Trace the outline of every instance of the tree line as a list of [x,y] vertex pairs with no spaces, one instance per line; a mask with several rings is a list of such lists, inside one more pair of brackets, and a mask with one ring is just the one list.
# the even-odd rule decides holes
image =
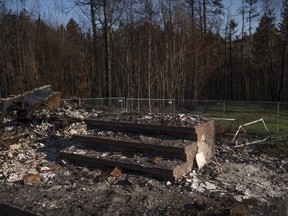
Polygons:
[[288,81],[287,43],[288,37],[288,0],[281,0],[281,16],[276,16],[274,0],[243,0],[237,11],[240,21],[233,18],[221,0],[75,0],[74,4],[81,12],[87,23],[80,25],[76,19],[71,18],[68,23],[55,26],[42,19],[40,14],[36,18],[23,7],[20,12],[7,9],[7,1],[1,0],[0,8],[0,97],[6,97],[12,94],[20,93],[42,85],[52,84],[55,90],[61,91],[64,97],[107,97],[160,98],[195,99],[279,101],[287,101]]

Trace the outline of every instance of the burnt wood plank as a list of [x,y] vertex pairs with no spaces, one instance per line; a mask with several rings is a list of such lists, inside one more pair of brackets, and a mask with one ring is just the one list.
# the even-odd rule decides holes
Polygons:
[[194,127],[178,127],[172,126],[158,125],[140,124],[124,122],[111,122],[99,120],[90,119],[86,119],[85,121],[86,125],[87,123],[88,129],[94,129],[96,128],[102,130],[108,130],[121,132],[125,132],[140,133],[144,134],[163,135],[172,136],[174,137],[188,139],[193,141],[197,141],[197,135]]
[[119,140],[115,140],[107,138],[101,138],[94,136],[85,136],[75,135],[74,134],[73,139],[74,140],[81,143],[87,144],[90,146],[95,149],[101,149],[113,151],[130,152],[149,152],[149,151],[167,154],[171,155],[169,156],[175,158],[182,160],[189,160],[188,155],[192,155],[190,153],[191,151],[195,152],[196,151],[197,153],[197,143],[191,143],[184,146],[166,145],[160,144],[154,144],[138,142],[125,141]]
[[60,152],[60,157],[64,159],[71,160],[76,162],[87,163],[92,164],[98,166],[118,167],[124,169],[130,170],[147,174],[156,178],[167,180],[175,181],[176,179],[180,177],[184,174],[192,170],[192,163],[186,163],[184,162],[177,166],[173,168],[167,168],[157,167],[156,165],[150,166],[145,165],[137,163],[126,162],[117,160],[106,159],[93,157],[94,156],[83,154],[79,154],[64,152]]

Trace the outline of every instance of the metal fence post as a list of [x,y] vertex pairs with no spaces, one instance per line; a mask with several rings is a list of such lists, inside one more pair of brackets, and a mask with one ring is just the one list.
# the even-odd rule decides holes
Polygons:
[[277,105],[277,113],[276,116],[277,114],[276,120],[277,122],[276,125],[277,123],[276,128],[277,134],[279,132],[279,128],[280,114],[280,102],[278,102]]
[[224,118],[225,116],[225,108],[226,110],[225,105],[225,100],[223,100],[222,103],[222,114]]
[[[174,105],[174,99],[170,99],[168,102],[168,103],[170,107],[169,106],[170,113],[173,113],[174,111],[174,107],[173,109]],[[164,103],[164,100],[163,101]]]
[[130,98],[126,98],[126,112],[130,112],[130,103],[129,102]]
[[175,110],[175,105],[176,107],[175,103],[176,103],[174,98],[173,101],[173,113],[175,114],[176,113]]
[[125,112],[125,99],[126,98],[122,97],[118,99],[118,101],[120,104],[121,108],[121,112]]

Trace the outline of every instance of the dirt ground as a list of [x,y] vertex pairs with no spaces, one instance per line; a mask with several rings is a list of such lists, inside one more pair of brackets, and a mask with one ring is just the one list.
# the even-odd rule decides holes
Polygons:
[[[283,215],[287,215],[288,165],[288,159],[280,155],[276,156],[261,152],[261,145],[236,148],[228,143],[232,138],[229,134],[225,137],[220,135],[216,137],[216,154],[212,161],[200,170],[194,169],[176,182],[172,182],[155,179],[138,173],[121,170],[115,175],[112,168],[98,168],[73,164],[59,158],[59,151],[77,146],[71,139],[71,134],[96,133],[87,130],[83,122],[72,122],[74,118],[82,119],[88,116],[92,112],[82,109],[63,108],[51,113],[45,111],[36,113],[32,122],[12,123],[8,121],[0,129],[9,131],[21,127],[29,130],[30,136],[11,145],[9,150],[0,152],[0,202],[19,207],[33,212],[38,215]],[[187,126],[205,121],[202,117],[190,115],[147,114],[123,115],[115,114],[111,116],[138,122],[144,119],[146,123],[158,118],[157,122],[176,125],[180,122],[182,126]],[[34,174],[36,179],[25,182],[25,177]],[[94,112],[94,116],[104,115]],[[116,136],[112,132],[108,136]],[[106,113],[104,117],[109,119]]]

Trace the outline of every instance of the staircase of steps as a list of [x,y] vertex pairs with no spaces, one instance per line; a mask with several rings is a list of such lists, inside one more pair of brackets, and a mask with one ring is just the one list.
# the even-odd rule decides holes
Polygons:
[[174,181],[182,176],[186,173],[190,172],[194,164],[196,155],[200,153],[204,154],[207,161],[214,156],[214,122],[211,121],[191,127],[182,127],[158,125],[139,124],[126,122],[120,122],[106,121],[91,119],[85,120],[88,128],[90,129],[119,132],[124,133],[126,138],[132,135],[134,137],[145,136],[145,139],[133,139],[102,137],[96,133],[91,135],[77,135],[73,136],[74,146],[59,153],[61,158],[73,161],[77,163],[91,164],[100,167],[106,166],[111,167],[117,167],[126,170],[134,171],[160,179]]

